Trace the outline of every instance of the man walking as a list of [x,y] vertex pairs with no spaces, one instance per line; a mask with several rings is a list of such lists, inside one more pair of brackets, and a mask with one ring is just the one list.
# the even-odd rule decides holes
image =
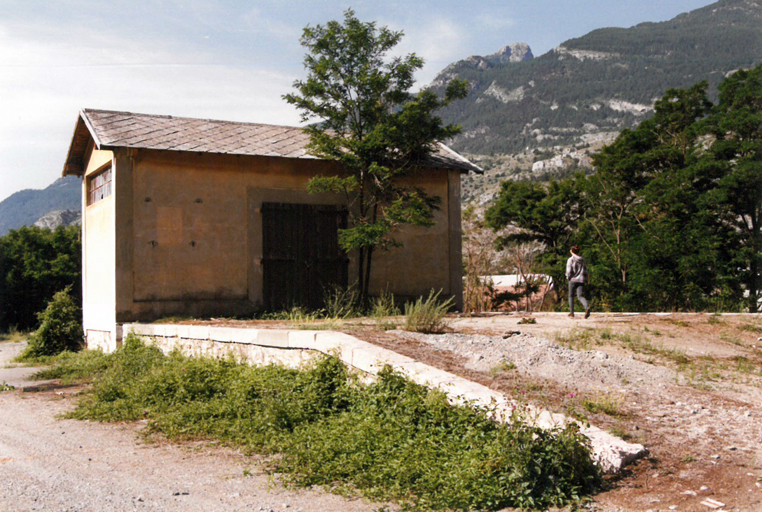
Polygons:
[[588,275],[584,258],[579,255],[579,246],[573,245],[570,250],[571,256],[568,260],[566,266],[566,275],[568,282],[569,306],[570,312],[568,317],[574,317],[574,297],[575,293],[585,309],[585,316],[586,320],[590,316],[591,308],[587,300],[584,296],[584,288],[588,281]]

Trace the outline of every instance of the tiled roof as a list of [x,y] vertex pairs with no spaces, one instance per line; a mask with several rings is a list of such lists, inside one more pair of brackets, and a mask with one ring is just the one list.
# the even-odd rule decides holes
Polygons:
[[[63,174],[81,174],[86,147],[91,137],[98,149],[128,148],[195,152],[292,158],[315,158],[307,153],[306,146],[310,137],[298,127],[294,127],[153,115],[90,109],[81,111]],[[481,172],[479,168],[441,143],[439,151],[431,156],[429,165],[442,168]]]

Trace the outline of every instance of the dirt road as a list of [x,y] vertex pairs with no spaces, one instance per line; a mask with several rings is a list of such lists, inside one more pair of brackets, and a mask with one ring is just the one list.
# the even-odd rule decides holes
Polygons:
[[[9,391],[0,393],[0,512],[44,511],[63,512],[185,511],[370,512],[380,507],[360,500],[351,500],[319,491],[286,489],[263,473],[255,460],[229,449],[187,444],[179,445],[159,441],[145,442],[140,435],[143,424],[103,424],[58,418],[72,408],[78,389],[69,388],[38,392]],[[0,343],[0,356],[14,351],[14,347]],[[0,364],[0,384],[10,373]]]

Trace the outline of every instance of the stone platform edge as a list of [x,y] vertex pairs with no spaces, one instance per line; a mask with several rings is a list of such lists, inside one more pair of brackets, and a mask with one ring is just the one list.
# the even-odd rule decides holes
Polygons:
[[[405,375],[414,382],[441,390],[447,394],[453,402],[468,403],[488,408],[501,420],[509,419],[520,403],[487,387],[346,334],[332,331],[285,330],[225,327],[179,324],[143,324],[135,323],[122,325],[124,337],[131,333],[152,338],[165,352],[177,348],[190,355],[237,355],[252,362],[268,363],[272,362],[295,366],[311,358],[309,353],[334,354],[350,367],[375,376],[386,364]],[[617,472],[633,461],[647,454],[647,450],[640,444],[629,443],[599,428],[578,423],[581,431],[589,440],[594,459],[605,472]],[[563,426],[573,420],[562,415],[527,407],[526,414],[535,425],[544,428]],[[256,359],[243,352],[247,350],[258,350]]]

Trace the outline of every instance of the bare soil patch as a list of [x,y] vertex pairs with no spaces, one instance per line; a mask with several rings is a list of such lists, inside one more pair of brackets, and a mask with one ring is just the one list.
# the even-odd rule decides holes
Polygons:
[[608,479],[609,488],[595,497],[590,509],[604,511],[713,510],[703,503],[708,497],[726,505],[723,510],[762,511],[762,340],[762,318],[758,315],[712,315],[708,314],[624,315],[594,314],[589,320],[549,312],[527,316],[537,323],[521,323],[521,314],[454,319],[447,334],[425,335],[396,331],[347,331],[354,335],[479,382],[507,394],[564,414],[584,419],[619,436],[647,447],[651,455],[630,466],[622,475]]

